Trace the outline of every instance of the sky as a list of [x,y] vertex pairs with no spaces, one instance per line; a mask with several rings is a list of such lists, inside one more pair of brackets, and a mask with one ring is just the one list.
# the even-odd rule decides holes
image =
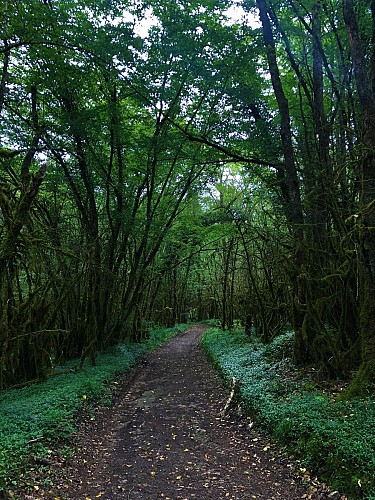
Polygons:
[[[250,13],[246,13],[241,6],[239,1],[235,1],[232,6],[224,11],[224,12],[229,18],[228,24],[242,23],[244,22],[254,28],[258,28],[260,25],[259,21],[256,16]],[[134,30],[137,35],[143,37],[147,36],[149,28],[157,23],[157,19],[152,13],[152,9],[147,9],[145,15],[141,21],[136,23]],[[129,13],[124,16],[125,20],[131,22],[134,20],[133,16]]]
[[250,13],[246,13],[240,5],[240,2],[236,1],[238,2],[234,2],[232,6],[224,12],[230,19],[232,23],[241,23],[245,21],[249,25],[254,28],[260,27],[260,23],[258,19],[254,14]]

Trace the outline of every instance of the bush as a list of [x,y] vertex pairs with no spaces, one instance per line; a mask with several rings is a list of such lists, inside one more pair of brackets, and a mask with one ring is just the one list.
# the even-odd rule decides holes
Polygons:
[[293,340],[293,333],[288,333],[278,337],[269,345],[254,344],[241,333],[232,334],[212,328],[203,335],[202,344],[208,355],[219,369],[228,384],[234,376],[239,382],[241,402],[259,425],[304,462],[305,465],[316,470],[333,488],[343,490],[351,498],[374,498],[375,486],[375,398],[359,399],[345,402],[337,400],[328,393],[314,389],[308,391],[304,390],[307,381],[297,382],[296,369],[289,358]]

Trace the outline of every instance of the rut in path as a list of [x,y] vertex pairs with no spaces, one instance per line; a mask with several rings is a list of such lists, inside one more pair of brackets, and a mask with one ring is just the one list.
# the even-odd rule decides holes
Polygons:
[[261,499],[268,500],[277,499],[326,498],[318,493],[313,497],[293,475],[292,466],[288,460],[269,450],[269,443],[246,424],[248,420],[244,419],[242,427],[219,416],[228,396],[228,389],[223,387],[219,377],[206,359],[199,346],[199,339],[203,327],[196,326],[174,338],[150,355],[145,366],[135,377],[110,410],[102,414],[83,437],[82,453],[69,468],[70,485],[62,498],[85,500],[87,498],[138,500],[155,499],[236,499],[240,500]]

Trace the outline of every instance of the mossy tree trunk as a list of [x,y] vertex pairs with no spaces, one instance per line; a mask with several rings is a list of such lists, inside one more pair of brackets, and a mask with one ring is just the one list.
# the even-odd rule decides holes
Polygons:
[[344,21],[347,27],[359,99],[363,120],[363,125],[361,133],[361,149],[358,161],[358,175],[361,181],[360,190],[360,212],[358,218],[358,228],[360,244],[360,331],[362,362],[357,374],[348,390],[348,395],[358,395],[362,394],[375,383],[375,84],[375,0],[371,1],[372,25],[372,42],[370,58],[366,56],[363,47],[358,19],[352,0],[343,0]]
[[284,167],[278,171],[286,218],[291,229],[293,240],[293,254],[294,274],[292,278],[293,288],[293,302],[292,307],[293,325],[295,333],[295,358],[298,363],[303,363],[307,361],[308,353],[308,346],[303,328],[304,323],[306,299],[305,280],[300,277],[305,275],[305,251],[303,226],[304,222],[299,181],[293,146],[289,105],[282,83],[276,55],[276,47],[270,19],[270,9],[266,0],[257,0],[257,4],[263,31],[263,37],[267,53],[268,66],[280,116],[280,135],[284,159]]

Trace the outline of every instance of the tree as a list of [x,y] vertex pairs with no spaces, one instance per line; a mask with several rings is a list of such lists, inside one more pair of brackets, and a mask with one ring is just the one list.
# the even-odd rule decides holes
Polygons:
[[[357,381],[371,382],[373,367],[373,205],[374,189],[371,172],[373,165],[373,4],[333,0],[329,5],[318,0],[246,1],[243,7],[260,15],[262,28],[227,23],[224,13],[228,2],[149,2],[142,4],[73,1],[52,3],[29,0],[21,4],[4,2],[1,46],[0,97],[1,124],[0,301],[2,308],[0,334],[4,347],[1,356],[2,387],[44,376],[65,358],[95,359],[95,351],[124,339],[141,340],[152,322],[169,324],[188,318],[217,317],[226,329],[243,320],[249,333],[267,342],[290,323],[295,331],[295,361],[323,367],[329,376],[348,375],[362,362]],[[153,14],[155,23],[140,37],[138,27],[145,12]],[[365,42],[372,39],[371,51]]]
[[360,183],[360,212],[358,223],[360,249],[361,291],[360,323],[362,354],[362,363],[358,373],[349,390],[350,394],[363,393],[369,386],[375,382],[375,278],[374,274],[375,264],[375,235],[374,231],[375,223],[375,178],[374,174],[375,166],[375,95],[374,91],[375,67],[375,4],[373,0],[366,9],[367,19],[372,16],[371,41],[369,54],[365,53],[358,17],[354,9],[353,0],[343,0],[343,7],[344,18],[348,31],[350,48],[358,94],[358,98],[363,121],[359,136],[360,146],[357,166]]

